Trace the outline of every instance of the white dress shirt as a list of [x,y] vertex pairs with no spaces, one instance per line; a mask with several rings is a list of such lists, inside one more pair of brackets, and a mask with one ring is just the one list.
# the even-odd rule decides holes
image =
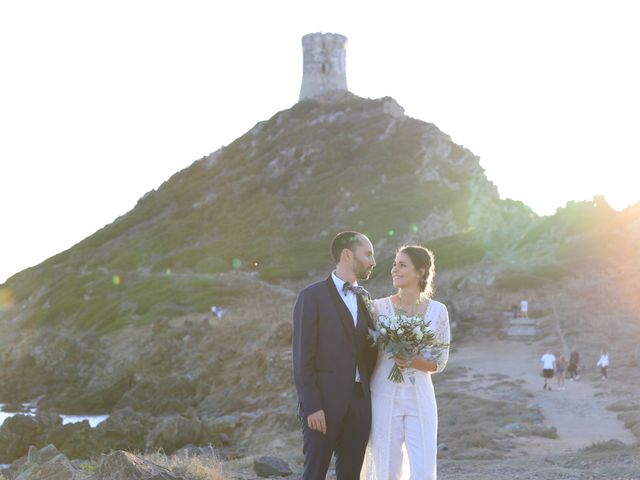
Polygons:
[[[346,282],[338,277],[334,271],[331,276],[334,283],[341,298],[345,304],[351,314],[354,324],[354,328],[357,327],[358,306],[357,297],[355,293],[350,290],[343,292],[343,286]],[[360,376],[359,371],[357,365],[356,370],[355,381],[360,383]],[[355,281],[353,285],[358,285]]]

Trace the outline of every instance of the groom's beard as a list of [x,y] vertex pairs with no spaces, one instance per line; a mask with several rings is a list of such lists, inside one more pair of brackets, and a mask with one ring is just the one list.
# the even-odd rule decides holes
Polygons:
[[356,263],[355,274],[356,278],[360,281],[364,281],[368,280],[372,272],[373,267],[369,267],[364,264],[356,259]]

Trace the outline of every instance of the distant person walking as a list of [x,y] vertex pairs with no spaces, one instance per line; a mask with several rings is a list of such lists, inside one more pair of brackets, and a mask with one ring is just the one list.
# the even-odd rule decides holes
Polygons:
[[579,380],[578,368],[579,364],[579,353],[574,345],[571,350],[567,372],[571,381]]
[[601,355],[600,358],[597,363],[596,366],[600,367],[603,381],[607,379],[607,368],[609,365],[609,361],[608,352],[605,348],[601,351]]
[[557,361],[556,368],[556,376],[558,388],[561,390],[565,390],[565,372],[567,367],[568,361],[564,355],[560,355]]
[[551,386],[547,383],[554,375],[555,368],[556,362],[556,358],[554,354],[548,351],[541,357],[541,361],[543,365],[543,370],[544,384],[543,389],[551,390]]
[[523,318],[528,318],[528,301],[526,300],[522,300],[520,303],[520,316]]

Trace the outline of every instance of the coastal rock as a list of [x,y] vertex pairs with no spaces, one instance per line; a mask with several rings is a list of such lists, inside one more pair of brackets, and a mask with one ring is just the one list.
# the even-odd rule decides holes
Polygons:
[[117,451],[107,455],[103,455],[99,465],[95,480],[186,480],[185,477],[179,476],[173,473],[169,470],[128,452],[121,451]]
[[533,425],[521,423],[514,423],[503,426],[504,430],[517,436],[540,436],[548,438],[557,438],[558,436],[556,427],[540,424],[533,424]]
[[42,448],[39,449],[34,446],[30,446],[27,456],[26,463],[29,464],[42,464],[53,459],[61,453],[53,444],[49,444]]
[[94,453],[99,450],[95,432],[91,427],[88,420],[83,420],[85,421],[63,425],[56,428],[47,435],[47,441],[57,447],[67,458],[74,459],[84,459],[88,458]]
[[102,412],[111,410],[131,387],[133,381],[133,377],[132,373],[117,365],[110,367],[107,371],[102,371],[92,377],[83,390],[82,400],[83,411],[88,412]]
[[190,444],[178,449],[172,454],[174,457],[178,457],[182,458],[187,457],[206,457],[215,460],[217,456],[212,446],[211,445],[200,447]]
[[96,432],[102,444],[116,450],[121,450],[140,451],[145,449],[145,438],[153,424],[153,417],[147,414],[135,411],[131,407],[125,408],[113,411],[107,419],[96,427]]
[[41,464],[37,463],[27,467],[15,480],[84,480],[90,478],[86,474],[74,468],[67,458],[63,454],[59,454],[51,459]]
[[241,418],[237,415],[226,415],[228,416],[216,417],[205,417],[201,419],[202,423],[202,435],[201,439],[204,441],[213,443],[215,445],[224,445],[230,443],[234,433],[239,425],[241,424]]
[[279,477],[291,475],[292,471],[287,462],[277,457],[268,456],[264,456],[254,460],[254,470],[259,477],[268,477],[277,476]]
[[186,445],[197,443],[202,431],[202,425],[199,420],[187,418],[179,415],[174,415],[169,417],[162,419],[146,437],[145,444],[147,450],[152,451],[161,448],[169,454]]
[[61,453],[52,445],[50,444],[40,449],[32,445],[29,448],[28,454],[12,462],[4,472],[0,471],[0,473],[5,474],[7,478],[15,479],[18,475],[34,465],[39,465],[49,461]]
[[196,386],[193,380],[183,375],[174,374],[165,376],[156,380],[141,380],[125,393],[116,405],[116,409],[130,407],[136,410],[158,415],[173,413],[185,414],[193,405]]
[[30,445],[41,447],[46,444],[46,437],[48,433],[58,427],[62,426],[62,419],[56,414],[38,413],[36,416],[18,415],[6,419],[0,428],[0,463],[9,463],[27,454]]

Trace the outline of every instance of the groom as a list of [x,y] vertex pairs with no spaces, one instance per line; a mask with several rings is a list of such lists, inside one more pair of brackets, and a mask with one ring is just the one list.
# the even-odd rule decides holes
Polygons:
[[298,414],[302,422],[305,461],[303,480],[324,480],[334,451],[336,456],[336,472],[338,480],[358,480],[363,461],[371,425],[371,407],[369,381],[376,360],[377,352],[368,339],[368,330],[373,324],[364,299],[369,294],[357,284],[359,280],[367,280],[376,264],[372,244],[366,236],[357,232],[340,232],[332,242],[331,252],[337,266],[328,278],[306,287],[299,294],[293,313],[293,362],[295,383],[298,396]]

